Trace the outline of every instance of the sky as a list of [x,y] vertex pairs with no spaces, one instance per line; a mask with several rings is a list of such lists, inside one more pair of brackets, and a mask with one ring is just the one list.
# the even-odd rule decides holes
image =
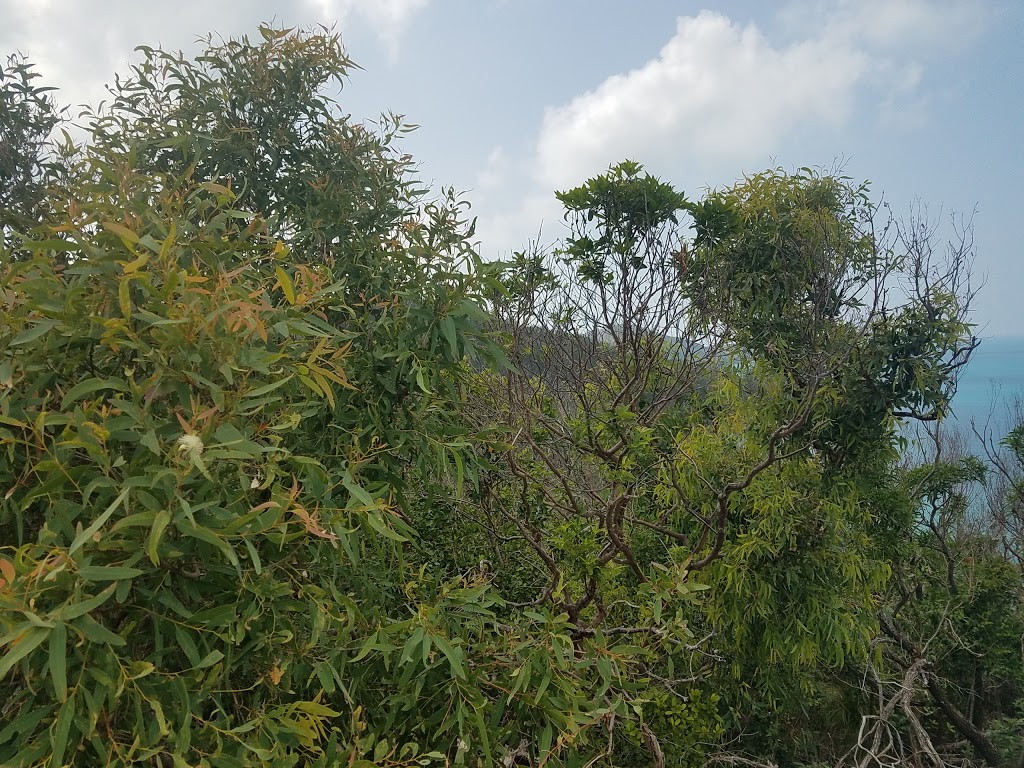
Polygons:
[[873,193],[901,217],[919,204],[949,233],[953,216],[967,216],[973,223],[976,283],[982,283],[974,317],[980,336],[1024,335],[1024,238],[1019,237],[1024,206],[1024,3],[1016,0],[759,0],[694,3],[662,0],[286,0],[0,0],[0,53],[26,52],[65,104],[95,103],[104,97],[104,85],[139,57],[133,47],[142,44],[194,52],[205,33],[233,36],[254,32],[261,21],[285,26],[331,24],[341,32],[347,52],[359,66],[339,97],[344,110],[360,120],[395,111],[421,127],[402,144],[417,160],[423,180],[463,191],[477,218],[480,247],[485,256],[501,257],[537,238],[548,243],[565,234],[554,191],[575,186],[624,158],[635,160],[694,199],[765,168],[836,167],[857,180],[871,180]]

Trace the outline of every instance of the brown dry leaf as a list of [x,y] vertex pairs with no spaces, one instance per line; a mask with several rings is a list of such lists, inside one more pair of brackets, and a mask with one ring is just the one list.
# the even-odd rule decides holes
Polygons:
[[315,517],[311,515],[301,506],[295,506],[292,511],[302,522],[308,532],[318,537],[334,542],[338,540],[338,536],[323,529]]
[[16,575],[13,563],[6,559],[0,557],[0,590],[3,590],[8,584],[13,585],[14,580]]

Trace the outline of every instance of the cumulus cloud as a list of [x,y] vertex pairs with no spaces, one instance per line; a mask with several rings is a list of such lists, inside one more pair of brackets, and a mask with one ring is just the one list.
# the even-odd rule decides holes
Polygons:
[[802,0],[787,7],[781,14],[781,20],[790,27],[808,34],[820,35],[824,39],[852,41],[864,48],[882,52],[897,50],[903,55],[932,51],[938,48],[945,51],[970,43],[982,30],[987,13],[984,0],[813,0]]
[[866,55],[851,46],[831,45],[822,40],[803,41],[784,48],[774,47],[756,26],[739,27],[720,14],[705,11],[695,17],[679,18],[675,34],[656,57],[639,69],[607,79],[596,88],[545,114],[537,146],[537,179],[552,187],[572,183],[608,164],[609,159],[670,149],[703,156],[754,156],[772,151],[789,129],[807,122],[841,122],[851,109],[851,91],[872,64]]
[[389,48],[394,55],[402,34],[415,14],[427,5],[428,0],[308,0],[319,9],[323,18],[343,21],[351,16],[362,16],[374,26],[379,37]]
[[979,0],[797,0],[780,12],[771,34],[755,24],[740,25],[721,13],[710,11],[678,18],[673,36],[652,59],[634,70],[612,76],[566,103],[545,109],[531,157],[521,161],[532,170],[533,189],[524,194],[516,212],[482,216],[481,231],[494,234],[502,249],[511,245],[502,239],[518,228],[528,234],[538,221],[527,219],[544,211],[549,222],[559,214],[549,190],[571,187],[625,157],[686,177],[675,181],[690,184],[718,183],[732,178],[745,167],[770,163],[800,136],[840,134],[856,112],[870,112],[874,119],[890,126],[920,127],[926,120],[927,104],[919,92],[928,57],[968,42],[980,29]]
[[260,22],[273,22],[284,25],[338,24],[341,29],[349,21],[357,21],[392,50],[412,17],[427,5],[428,0],[302,0],[290,3],[283,0],[180,0],[170,3],[151,3],[132,0],[0,0],[0,50],[27,52],[49,84],[60,86],[64,97],[78,103],[94,103],[106,95],[103,86],[133,58],[132,50],[139,44],[162,45],[168,48],[195,51],[197,39],[212,32],[227,37],[254,32]]

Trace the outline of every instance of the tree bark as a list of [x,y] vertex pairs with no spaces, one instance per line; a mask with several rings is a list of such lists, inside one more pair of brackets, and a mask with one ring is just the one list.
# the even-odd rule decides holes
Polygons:
[[[993,768],[1003,768],[1004,762],[999,751],[990,739],[966,716],[954,705],[947,695],[939,679],[929,663],[925,676],[926,687],[934,703],[961,735],[969,741],[981,757]],[[880,625],[884,633],[894,640],[913,660],[926,658],[921,650],[892,622],[881,616]]]
[[936,675],[930,671],[926,676],[926,685],[930,695],[934,702],[956,728],[974,747],[980,756],[990,765],[994,768],[1000,768],[1003,764],[1003,760],[998,750],[990,739],[978,728],[951,702]]

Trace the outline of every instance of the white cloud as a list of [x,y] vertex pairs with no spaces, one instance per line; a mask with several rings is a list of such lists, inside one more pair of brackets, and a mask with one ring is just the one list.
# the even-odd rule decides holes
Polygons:
[[773,152],[781,139],[794,127],[809,122],[841,122],[851,109],[853,88],[871,66],[870,60],[855,48],[812,40],[777,49],[752,25],[741,28],[720,14],[704,11],[699,16],[679,18],[675,35],[654,59],[632,72],[612,77],[563,106],[546,111],[537,146],[537,180],[553,187],[574,183],[606,166],[608,161],[628,156],[655,156],[672,151],[690,154],[748,158]]
[[873,111],[869,118],[908,129],[926,126],[928,102],[921,94],[926,59],[969,41],[981,28],[980,0],[798,0],[779,13],[779,32],[770,37],[755,24],[739,25],[720,13],[708,11],[678,19],[675,33],[655,57],[637,69],[612,76],[568,102],[545,110],[532,154],[523,164],[532,169],[533,187],[509,213],[481,217],[481,233],[494,235],[498,249],[506,249],[535,233],[539,215],[550,222],[560,214],[550,190],[574,186],[622,158],[638,159],[654,171],[673,173],[675,183],[699,185],[727,181],[745,170],[771,163],[801,136],[839,135],[855,114]]
[[814,29],[824,39],[854,41],[860,46],[886,52],[898,51],[902,54],[958,48],[971,42],[981,32],[987,14],[984,0],[817,0],[813,3],[803,0],[790,6],[783,14],[783,20],[812,33]]
[[[478,217],[477,238],[482,245],[484,255],[506,257],[513,251],[524,248],[531,240],[544,245],[565,236],[567,229],[561,218],[561,209],[551,191],[539,192],[535,191],[520,199],[517,205],[507,208],[501,206],[473,204],[476,211],[485,210]],[[487,210],[503,210],[508,212],[487,214]]]
[[386,44],[393,55],[397,52],[397,47],[404,32],[412,18],[427,5],[429,0],[307,0],[319,9],[323,18],[337,20],[343,23],[349,16],[361,16],[373,26],[380,40]]
[[27,53],[48,82],[63,90],[57,97],[79,103],[94,103],[106,96],[103,84],[112,81],[115,72],[125,73],[127,63],[138,58],[133,52],[135,45],[144,44],[195,52],[197,39],[211,33],[227,37],[254,33],[258,24],[264,22],[287,26],[322,24],[346,29],[346,22],[357,21],[393,53],[411,18],[426,6],[429,0],[303,0],[289,3],[284,0],[180,0],[170,3],[140,2],[136,0],[0,0],[0,50],[19,50]]
[[920,89],[924,74],[924,67],[920,63],[910,62],[894,72],[888,86],[888,92],[879,104],[878,118],[881,124],[889,128],[902,131],[926,130],[928,126],[928,112],[930,105],[929,95]]
[[508,160],[504,147],[499,145],[493,148],[488,155],[483,168],[477,176],[477,185],[481,190],[496,187],[505,177],[508,170]]

